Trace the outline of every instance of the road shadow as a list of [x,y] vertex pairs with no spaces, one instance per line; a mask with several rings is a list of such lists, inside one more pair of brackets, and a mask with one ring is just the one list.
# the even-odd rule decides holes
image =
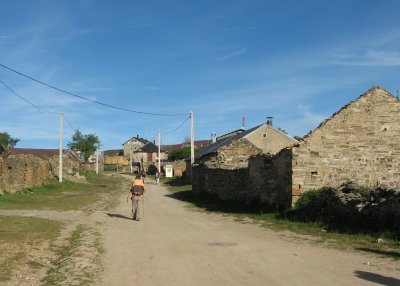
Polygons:
[[119,218],[132,220],[132,218],[124,215],[118,214],[107,213],[108,216],[112,218]]
[[400,285],[400,280],[396,278],[390,277],[385,276],[369,272],[361,271],[359,271],[358,270],[354,272],[355,276],[361,279],[362,279],[382,285],[391,286],[393,286]]
[[244,204],[243,202],[233,201],[226,201],[222,200],[214,195],[206,193],[196,194],[189,190],[185,190],[181,191],[178,191],[164,195],[167,197],[175,199],[180,201],[187,202],[211,212],[234,213],[261,214],[262,210],[266,210],[266,208],[259,204]]
[[400,252],[387,250],[382,250],[366,248],[356,248],[356,250],[377,254],[393,258],[398,259],[400,259]]

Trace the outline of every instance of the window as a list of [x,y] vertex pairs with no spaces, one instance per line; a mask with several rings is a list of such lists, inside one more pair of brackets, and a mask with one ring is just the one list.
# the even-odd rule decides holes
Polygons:
[[263,133],[262,136],[263,139],[267,139],[267,133]]

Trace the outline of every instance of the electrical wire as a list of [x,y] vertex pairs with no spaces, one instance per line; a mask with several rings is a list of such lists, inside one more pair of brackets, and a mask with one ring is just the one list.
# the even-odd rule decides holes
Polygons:
[[73,131],[77,130],[77,129],[72,127],[72,125],[71,125],[69,120],[67,118],[63,112],[62,115],[65,120],[67,124]]
[[71,96],[73,96],[81,99],[87,101],[107,107],[123,111],[134,113],[147,115],[162,116],[182,116],[187,115],[186,113],[182,114],[174,114],[158,113],[154,113],[138,111],[124,108],[104,103],[87,98],[67,91],[44,82],[22,73],[11,68],[0,63],[0,67],[4,67],[3,68],[29,79],[40,84],[48,87]]
[[[1,80],[0,79],[0,83],[2,83],[9,91],[22,100],[31,105],[35,108],[38,109],[39,112],[44,113],[48,113],[52,114],[59,115],[59,113],[53,111],[47,110],[31,102],[16,92],[9,86]],[[69,126],[72,130],[75,130],[72,126],[67,118],[63,112],[63,117]]]
[[166,132],[163,132],[164,135],[166,135],[174,132],[183,126],[190,117],[189,115],[187,118],[185,118],[183,122],[178,126],[174,129]]
[[1,80],[0,79],[0,83],[2,83],[9,91],[22,100],[31,105],[35,108],[39,110],[39,111],[43,113],[44,112],[55,114],[59,114],[58,113],[44,109],[37,105],[31,102],[16,92],[9,86]]

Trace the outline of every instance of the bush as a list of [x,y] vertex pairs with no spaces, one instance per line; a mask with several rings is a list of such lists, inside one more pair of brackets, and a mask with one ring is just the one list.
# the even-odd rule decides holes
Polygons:
[[361,187],[346,194],[331,188],[324,188],[316,190],[311,190],[302,194],[294,207],[281,215],[285,218],[293,221],[308,222],[319,222],[329,229],[342,232],[348,232],[352,233],[357,232],[372,234],[386,233],[395,238],[400,239],[400,195],[393,190],[387,190],[379,187],[374,190],[362,187]]

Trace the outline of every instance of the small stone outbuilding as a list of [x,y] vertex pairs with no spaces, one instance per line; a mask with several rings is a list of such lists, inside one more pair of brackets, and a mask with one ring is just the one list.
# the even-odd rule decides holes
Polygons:
[[301,194],[309,190],[328,186],[337,187],[347,182],[351,181],[361,186],[372,187],[386,185],[392,188],[398,188],[400,183],[400,100],[382,88],[377,87],[371,89],[338,111],[303,138],[299,145],[292,149],[293,160],[291,169],[292,187],[292,204],[296,201]]
[[[240,200],[249,203],[255,201],[270,204],[279,205],[281,199],[276,187],[280,185],[282,180],[286,182],[290,181],[289,177],[280,177],[275,168],[273,174],[267,175],[273,160],[275,160],[275,166],[283,165],[282,171],[288,170],[291,161],[291,157],[287,155],[278,156],[279,160],[274,159],[277,154],[282,150],[298,143],[294,138],[275,128],[270,124],[265,123],[248,130],[237,130],[221,136],[217,138],[215,142],[195,153],[195,161],[192,167],[192,183],[194,193],[200,193],[205,192],[213,194],[224,200]],[[287,202],[291,199],[286,197],[283,201]],[[288,195],[290,198],[290,191]]]

